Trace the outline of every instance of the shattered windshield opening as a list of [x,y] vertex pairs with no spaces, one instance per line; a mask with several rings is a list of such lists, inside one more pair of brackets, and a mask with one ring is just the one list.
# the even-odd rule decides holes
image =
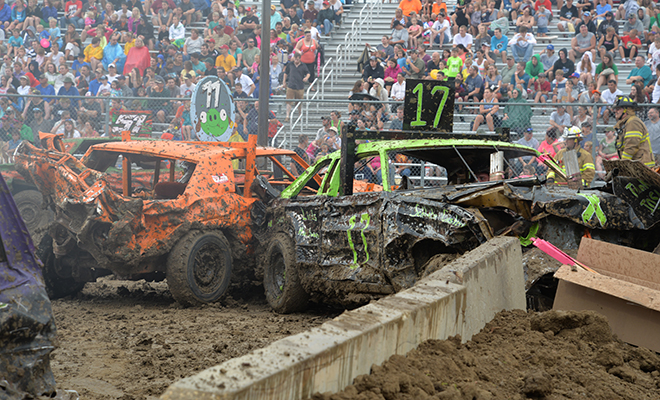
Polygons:
[[[407,179],[416,187],[434,187],[449,184],[456,184],[473,183],[477,181],[489,181],[491,154],[499,151],[503,152],[504,164],[507,169],[516,158],[533,155],[533,150],[505,148],[494,146],[472,147],[452,146],[450,147],[411,149],[399,149],[388,152],[388,158],[390,166],[389,174],[392,185],[399,186]],[[506,178],[513,177],[507,175]]]

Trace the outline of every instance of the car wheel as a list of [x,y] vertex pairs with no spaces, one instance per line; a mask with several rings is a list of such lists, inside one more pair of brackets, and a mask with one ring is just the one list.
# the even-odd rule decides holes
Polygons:
[[56,259],[53,250],[52,239],[49,235],[45,235],[42,239],[37,249],[37,255],[43,264],[43,277],[47,293],[50,299],[56,299],[76,294],[83,289],[85,282],[78,282],[71,277],[63,277],[57,272],[56,265]]
[[16,204],[19,212],[28,230],[33,237],[38,229],[46,228],[49,223],[54,219],[53,214],[51,210],[42,208],[43,198],[42,194],[35,190],[24,190],[13,195]]
[[232,266],[232,257],[229,242],[221,232],[201,232],[195,231],[187,234],[174,246],[168,258],[166,274],[169,288],[175,300],[185,306],[190,306],[214,302],[224,295],[230,283]]
[[300,283],[297,267],[295,260],[295,246],[293,240],[284,233],[278,233],[270,242],[266,250],[264,273],[264,284],[265,294],[268,302],[275,311],[279,313],[290,313],[304,310],[307,306],[308,302],[308,295],[305,291]]

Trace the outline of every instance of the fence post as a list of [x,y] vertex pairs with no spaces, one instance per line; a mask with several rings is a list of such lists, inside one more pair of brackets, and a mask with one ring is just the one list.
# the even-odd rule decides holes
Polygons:
[[592,123],[592,156],[594,164],[594,168],[596,166],[597,148],[599,145],[599,141],[597,137],[598,116],[598,107],[595,102],[593,106]]
[[110,137],[110,127],[109,129],[110,121],[110,108],[109,97],[105,96],[102,100],[104,104],[105,118],[104,124],[105,128],[105,135],[106,137]]

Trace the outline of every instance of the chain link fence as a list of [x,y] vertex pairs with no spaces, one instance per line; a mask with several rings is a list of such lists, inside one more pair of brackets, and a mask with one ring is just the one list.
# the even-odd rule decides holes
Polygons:
[[[182,98],[156,97],[145,93],[144,97],[80,96],[62,97],[52,96],[7,94],[0,99],[0,163],[11,163],[13,150],[21,140],[28,140],[39,146],[38,132],[63,133],[65,138],[90,137],[120,137],[122,131],[128,130],[135,137],[175,140],[196,140],[195,129],[192,125],[189,100]],[[533,147],[544,153],[556,154],[563,146],[561,138],[564,127],[577,126],[582,127],[585,138],[580,145],[592,153],[599,176],[603,175],[602,160],[616,158],[613,126],[616,121],[607,104],[583,103],[560,104],[556,103],[497,102],[498,110],[487,115],[477,102],[456,102],[454,112],[454,132],[467,134],[490,132],[506,127],[511,130],[512,141]],[[269,102],[269,120],[268,133],[270,145],[289,149],[302,148],[310,163],[323,156],[340,148],[341,130],[351,124],[361,129],[382,129],[401,130],[403,126],[403,102],[388,101],[297,100],[293,102],[281,96],[273,96]],[[390,154],[389,159],[390,182],[398,182],[407,176],[415,186],[431,187],[446,183],[446,173],[441,165],[427,164],[402,154]],[[249,135],[258,133],[258,109],[253,98],[240,98],[235,100],[234,132],[231,141],[245,141]],[[543,164],[534,159],[520,158],[506,161],[506,178],[543,176],[547,170]],[[355,169],[357,179],[380,185],[382,180],[380,160],[371,157],[358,162]],[[641,104],[638,113],[653,133],[658,133],[657,110],[653,104]]]

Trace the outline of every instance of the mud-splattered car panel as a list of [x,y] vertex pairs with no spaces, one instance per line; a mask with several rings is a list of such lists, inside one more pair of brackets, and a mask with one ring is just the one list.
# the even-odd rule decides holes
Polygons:
[[[206,230],[220,229],[229,237],[239,260],[251,251],[253,205],[260,200],[250,194],[250,185],[256,173],[255,169],[237,170],[238,163],[252,157],[252,166],[256,157],[288,156],[304,164],[294,152],[269,148],[257,147],[252,143],[234,144],[173,142],[169,141],[128,141],[101,144],[91,147],[80,161],[69,155],[52,151],[45,151],[26,144],[17,159],[17,170],[33,180],[55,208],[57,224],[51,225],[50,234],[62,247],[61,251],[66,251],[66,241],[71,234],[75,237],[78,247],[92,255],[99,268],[108,269],[122,276],[133,276],[163,269],[163,258],[177,241],[192,229]],[[146,190],[134,191],[130,184],[133,161],[140,165],[152,165],[152,175]],[[122,155],[123,192],[109,186],[103,171],[114,168],[118,155]],[[285,170],[285,179],[293,181],[294,176]],[[159,186],[164,184],[170,185],[159,193]],[[175,181],[184,177],[188,180],[184,183]],[[187,167],[182,170],[177,164],[182,164]]]

